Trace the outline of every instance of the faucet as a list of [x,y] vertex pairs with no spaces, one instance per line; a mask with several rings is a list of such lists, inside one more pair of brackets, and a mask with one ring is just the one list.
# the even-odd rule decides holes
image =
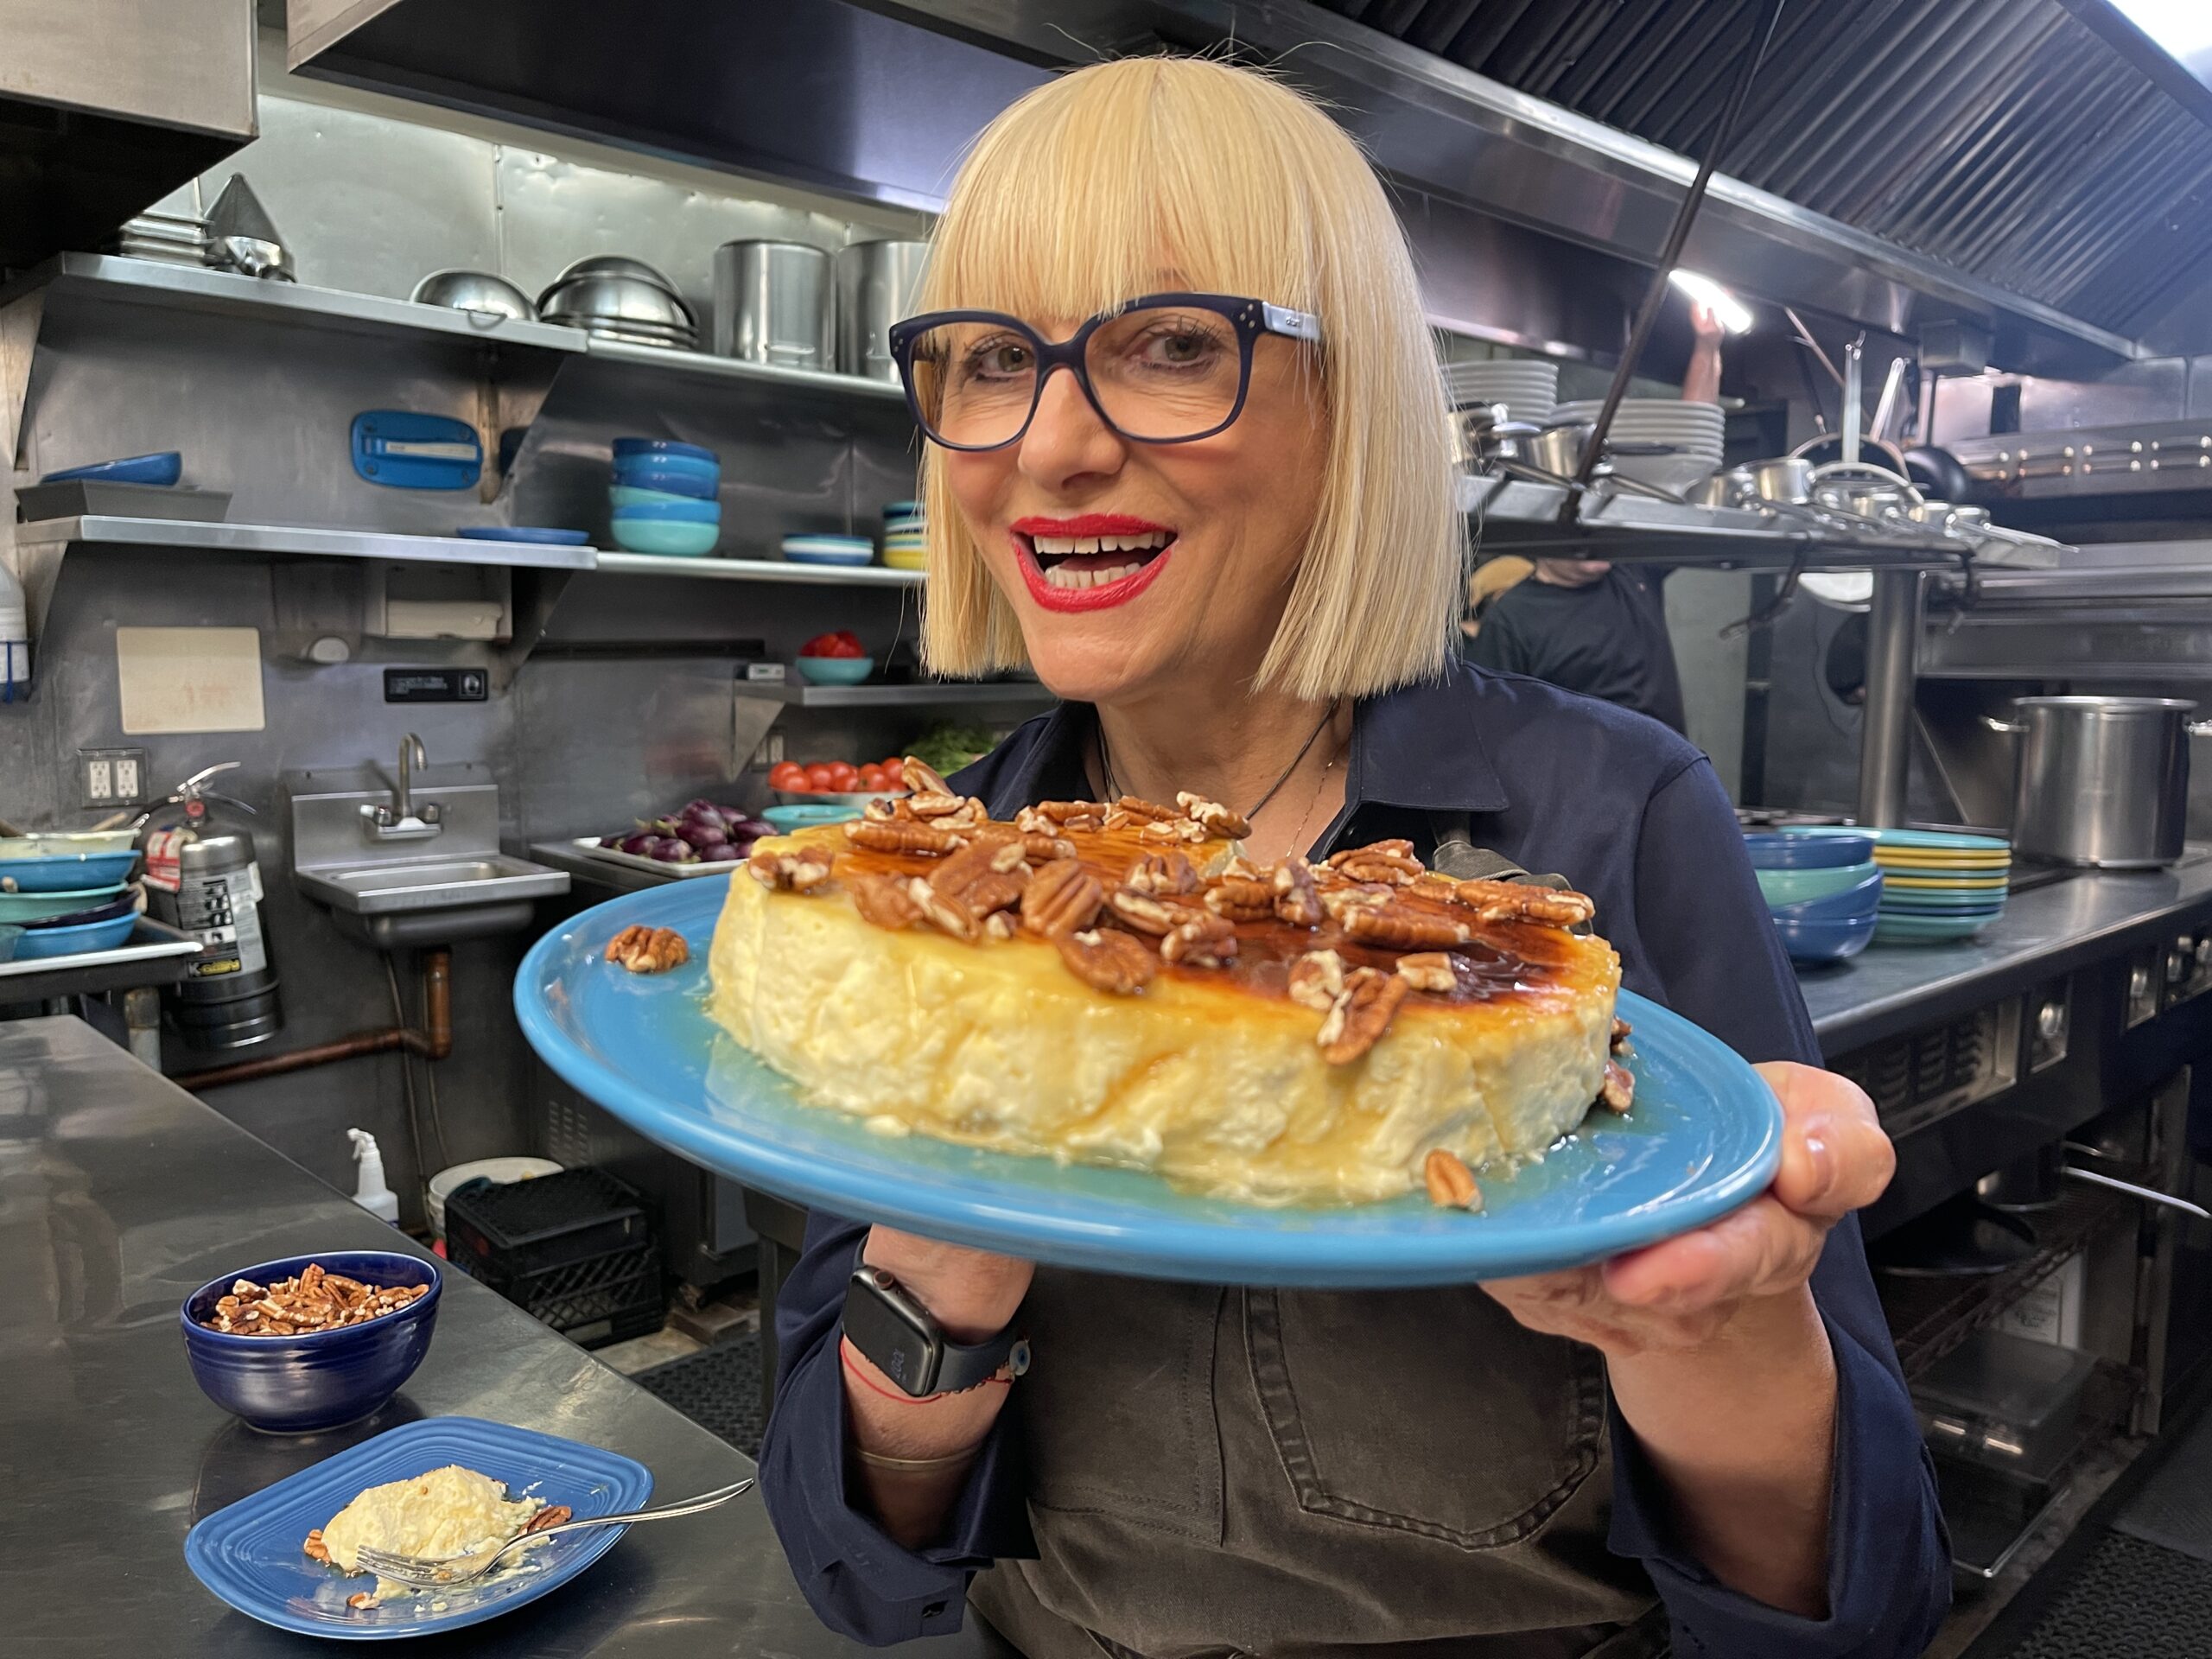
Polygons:
[[417,810],[413,803],[414,770],[428,766],[426,752],[420,736],[410,733],[402,739],[398,753],[397,782],[393,802],[387,806],[363,803],[360,808],[365,834],[372,840],[383,841],[429,838],[440,833],[441,807],[435,803],[429,803]]

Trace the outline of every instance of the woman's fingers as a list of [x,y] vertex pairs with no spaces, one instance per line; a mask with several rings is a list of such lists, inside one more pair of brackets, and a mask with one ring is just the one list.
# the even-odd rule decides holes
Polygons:
[[1827,1228],[1797,1215],[1772,1198],[1764,1196],[1706,1228],[1614,1258],[1603,1265],[1605,1293],[1624,1305],[1668,1312],[1693,1313],[1745,1297],[1772,1294],[1804,1280],[1819,1257]]
[[1785,1120],[1783,1160],[1771,1190],[1773,1197],[1794,1212],[1831,1223],[1875,1201],[1887,1187],[1895,1168],[1895,1153],[1870,1100],[1856,1084],[1835,1074],[1792,1063],[1768,1063],[1757,1067],[1783,1105]]

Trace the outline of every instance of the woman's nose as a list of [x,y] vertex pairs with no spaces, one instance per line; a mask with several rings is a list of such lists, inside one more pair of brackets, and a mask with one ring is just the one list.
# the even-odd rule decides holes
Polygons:
[[1126,454],[1125,441],[1103,422],[1071,372],[1062,371],[1047,376],[1035,414],[1020,444],[1019,464],[1023,474],[1046,488],[1058,489],[1086,474],[1109,474],[1118,470]]

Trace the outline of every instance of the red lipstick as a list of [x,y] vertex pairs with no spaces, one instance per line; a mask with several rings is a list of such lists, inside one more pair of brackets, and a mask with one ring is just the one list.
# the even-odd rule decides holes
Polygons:
[[[1093,512],[1064,518],[1031,515],[1017,519],[1010,526],[1017,562],[1031,596],[1041,609],[1063,614],[1100,611],[1128,603],[1147,589],[1164,569],[1175,545],[1173,527],[1124,514]],[[1077,588],[1054,586],[1046,576],[1032,537],[1086,537],[1163,534],[1171,539],[1157,550],[1141,556],[1137,570],[1110,583]],[[1116,553],[1065,556],[1108,560],[1116,557]]]

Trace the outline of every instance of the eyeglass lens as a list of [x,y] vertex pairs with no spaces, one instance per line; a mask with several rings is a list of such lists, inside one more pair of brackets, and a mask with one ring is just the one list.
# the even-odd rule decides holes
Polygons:
[[[1110,423],[1127,438],[1161,442],[1192,437],[1221,426],[1236,405],[1243,370],[1237,333],[1229,319],[1211,310],[1159,305],[1125,311],[1097,327],[1085,344],[1084,364],[1094,395]],[[925,427],[940,442],[987,448],[1013,440],[1028,419],[1038,396],[1037,353],[1027,334],[989,321],[939,324],[917,338],[912,353],[912,382]]]

